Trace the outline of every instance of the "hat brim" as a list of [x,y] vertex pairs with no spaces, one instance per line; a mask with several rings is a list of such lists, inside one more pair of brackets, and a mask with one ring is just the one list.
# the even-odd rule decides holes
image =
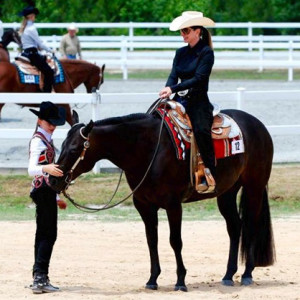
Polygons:
[[215,26],[215,22],[209,18],[205,17],[199,17],[187,18],[184,16],[179,16],[172,21],[169,28],[171,31],[175,31],[186,28],[194,26],[206,26],[210,27],[211,26]]
[[33,113],[39,118],[46,121],[51,124],[55,126],[60,126],[65,124],[66,114],[66,112],[64,108],[62,107],[58,107],[58,118],[53,119],[53,118],[46,119],[41,116],[40,111],[38,111],[34,109],[28,109]]
[[77,34],[79,30],[77,29],[79,28],[73,27],[68,27],[68,30],[71,31],[75,31]]
[[21,16],[25,17],[30,14],[34,14],[37,15],[39,14],[39,10],[37,8],[33,8],[31,9],[25,8],[24,10],[18,13],[18,16],[22,17]]

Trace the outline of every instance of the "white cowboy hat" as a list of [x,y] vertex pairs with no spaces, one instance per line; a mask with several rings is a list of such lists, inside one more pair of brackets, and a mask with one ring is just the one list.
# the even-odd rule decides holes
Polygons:
[[215,26],[215,25],[214,21],[209,18],[205,17],[203,17],[203,13],[202,12],[194,11],[186,11],[182,13],[182,15],[174,19],[170,25],[169,29],[172,31],[176,31],[185,28],[195,26]]
[[71,23],[68,27],[67,29],[69,30],[73,30],[77,32],[76,33],[78,32],[78,28],[76,27],[74,23]]

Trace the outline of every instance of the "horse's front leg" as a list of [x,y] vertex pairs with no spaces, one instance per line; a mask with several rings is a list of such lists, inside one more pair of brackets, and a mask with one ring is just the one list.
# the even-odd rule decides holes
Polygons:
[[177,291],[179,290],[187,292],[187,288],[185,284],[186,269],[183,263],[182,254],[181,255],[182,247],[181,229],[182,219],[182,207],[180,202],[178,204],[167,209],[167,213],[169,222],[170,232],[170,243],[174,251],[177,265],[177,281],[174,290]]
[[157,213],[158,211],[158,207],[150,203],[142,202],[138,201],[134,196],[133,201],[136,208],[141,216],[143,221],[145,225],[146,236],[150,255],[151,267],[151,274],[149,279],[146,284],[146,288],[154,290],[157,290],[158,286],[157,283],[157,279],[161,272],[159,260],[158,249],[158,217]]

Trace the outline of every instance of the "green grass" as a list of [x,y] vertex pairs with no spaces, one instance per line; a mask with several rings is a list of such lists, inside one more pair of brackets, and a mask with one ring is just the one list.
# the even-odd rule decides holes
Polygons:
[[[213,70],[210,79],[213,80],[282,80],[286,81],[288,72],[287,70],[282,70],[278,69],[272,70],[269,69],[262,72],[258,72],[257,70]],[[139,79],[143,80],[152,79],[161,79],[166,80],[169,74],[170,70],[142,70],[139,69],[135,70],[129,70],[128,77],[130,79]],[[122,72],[120,71],[105,70],[105,79],[122,79]],[[300,70],[294,70],[294,80],[300,80]]]
[[[300,215],[300,189],[299,185],[300,171],[300,164],[282,164],[274,165],[269,183],[269,200],[271,211],[273,217],[283,217],[295,215]],[[0,175],[0,220],[33,220],[35,217],[35,209],[29,196],[29,192],[32,179],[24,175],[12,175],[6,176]],[[68,191],[71,195],[78,203],[86,205],[91,204],[102,205],[107,203],[114,191],[118,181],[119,174],[108,174],[104,173],[95,175],[90,173],[79,177],[73,186],[70,187]],[[66,210],[59,210],[59,219],[64,220],[92,220],[111,221],[118,222],[126,220],[140,220],[140,217],[132,204],[132,200],[128,199],[122,204],[114,208],[96,213],[88,213],[82,212],[77,209],[69,202]],[[198,220],[221,219],[217,206],[216,199],[211,199],[183,205],[183,216],[184,220]],[[130,193],[130,191],[125,179],[123,178],[119,191],[112,203],[116,203]],[[160,210],[159,217],[162,220],[167,220],[165,210]]]

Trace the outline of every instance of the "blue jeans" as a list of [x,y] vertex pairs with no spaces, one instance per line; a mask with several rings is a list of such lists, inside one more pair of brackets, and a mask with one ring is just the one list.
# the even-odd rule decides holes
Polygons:
[[76,59],[76,55],[67,54],[67,58],[70,59]]

